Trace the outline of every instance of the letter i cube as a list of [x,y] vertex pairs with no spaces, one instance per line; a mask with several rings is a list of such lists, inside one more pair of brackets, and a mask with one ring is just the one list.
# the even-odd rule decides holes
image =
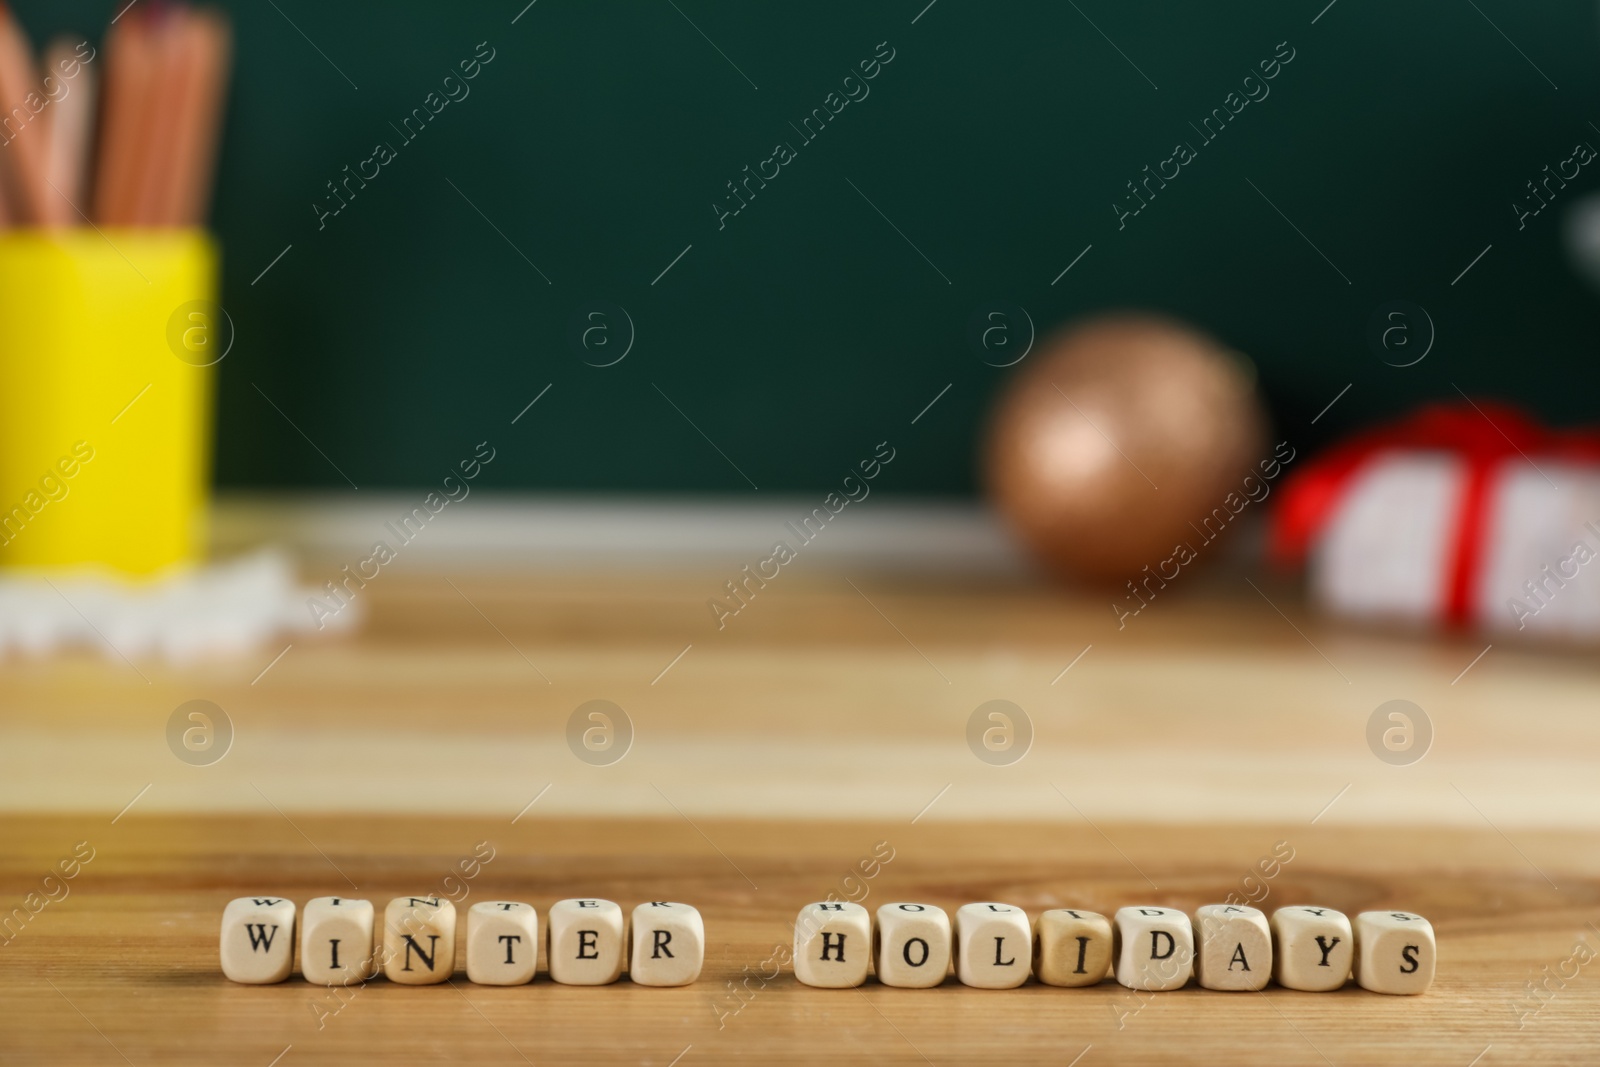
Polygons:
[[877,909],[875,964],[877,977],[883,985],[905,988],[928,988],[940,985],[948,974],[952,953],[952,927],[947,913],[939,907],[914,903],[887,903]]
[[470,906],[467,917],[466,944],[466,969],[469,980],[477,984],[506,986],[526,984],[534,978],[539,942],[537,911],[530,904],[508,901],[483,901]]
[[1436,950],[1434,932],[1429,921],[1419,915],[1396,911],[1371,911],[1358,914],[1354,922],[1356,978],[1361,987],[1376,992],[1401,995],[1421,994],[1428,989],[1434,977]]
[[1347,916],[1335,909],[1312,906],[1288,906],[1276,910],[1271,917],[1270,923],[1275,942],[1274,977],[1281,986],[1291,989],[1318,992],[1338,990],[1346,983],[1354,957],[1354,941],[1351,923]]
[[965,904],[957,910],[955,925],[956,974],[961,983],[975,988],[1004,989],[1019,987],[1027,980],[1031,969],[1032,929],[1026,912],[1011,905],[985,902]]
[[291,900],[267,896],[237,898],[227,904],[223,913],[220,935],[220,960],[223,974],[232,981],[247,984],[271,984],[285,980],[292,970],[295,935],[296,907]]
[[383,970],[386,978],[399,984],[420,985],[441,983],[450,978],[454,972],[456,937],[456,912],[452,901],[436,897],[399,897],[390,901],[385,910],[385,926]]
[[1128,988],[1155,991],[1178,989],[1185,985],[1192,973],[1194,953],[1193,930],[1189,917],[1177,909],[1154,907],[1123,907],[1114,916],[1114,931],[1117,942],[1115,972],[1117,981]]
[[548,916],[549,938],[548,952],[549,972],[552,979],[563,984],[592,986],[609,984],[618,980],[626,967],[627,944],[621,907],[612,901],[589,898],[561,900],[551,906]]
[[849,902],[819,902],[802,907],[795,925],[794,952],[794,969],[797,980],[806,985],[824,988],[848,988],[863,985],[868,973],[872,941],[872,924],[870,915],[862,905]]
[[1265,914],[1256,908],[1242,905],[1218,904],[1202,906],[1195,913],[1193,928],[1197,944],[1196,977],[1203,988],[1226,991],[1256,991],[1264,988],[1272,972],[1273,954],[1270,930]]
[[347,985],[371,979],[377,972],[375,946],[375,910],[370,901],[338,897],[320,897],[308,901],[302,914],[300,944],[300,963],[302,974],[308,982],[325,985]]
[[632,947],[629,973],[632,983],[648,986],[679,986],[691,984],[698,978],[703,964],[705,941],[704,921],[697,909],[686,904],[651,900],[636,906],[631,915]]
[[1035,932],[1035,973],[1041,983],[1062,987],[1079,987],[1099,984],[1108,974],[1112,957],[1113,937],[1111,922],[1103,915],[1091,911],[1070,909],[1050,909],[1040,915]]

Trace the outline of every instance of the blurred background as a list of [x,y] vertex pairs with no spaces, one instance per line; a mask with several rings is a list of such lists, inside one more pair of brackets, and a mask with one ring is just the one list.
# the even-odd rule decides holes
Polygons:
[[[813,493],[951,384],[936,408],[911,428],[884,495],[970,498],[979,488],[975,449],[989,404],[1013,371],[974,356],[969,320],[992,301],[1025,308],[1038,332],[1103,308],[1159,309],[1184,318],[1252,357],[1274,420],[1309,449],[1455,389],[1516,402],[1559,426],[1591,421],[1599,304],[1563,252],[1563,222],[1594,183],[1586,166],[1547,210],[1518,226],[1528,187],[1590,140],[1596,15],[1579,1],[1502,12],[1443,2],[1305,15],[1263,2],[1200,10],[1136,4],[1090,22],[1070,5],[1029,4],[996,12],[939,3],[921,17],[837,2],[784,13],[734,4],[561,5],[542,1],[521,13],[519,4],[224,4],[237,42],[211,222],[223,252],[220,298],[238,334],[217,376],[215,482],[220,491],[421,489],[468,446],[496,433],[508,440],[484,489],[748,496],[755,492],[660,395],[670,396],[765,493]],[[1431,356],[1402,373],[1375,358],[1364,337],[1374,310],[1398,298],[1426,307],[1439,335]],[[13,6],[36,43],[68,30],[98,43],[118,4],[55,0]],[[1211,144],[1194,129],[1286,42],[1295,57]],[[626,310],[606,319],[617,357],[630,320],[635,343],[614,366],[574,342],[573,319],[598,300]],[[1141,214],[1120,222],[1116,206],[1184,140],[1199,153]],[[495,58],[410,140],[396,129],[481,48]],[[868,90],[807,143],[794,129],[854,72]],[[797,155],[737,216],[728,186],[756,170],[781,142]],[[380,143],[396,150],[375,179],[342,187]],[[856,69],[884,43],[895,57],[869,82]],[[548,384],[536,418],[508,421]],[[1313,427],[1309,422],[1347,382],[1351,392]]]
[[[913,736],[994,765],[960,726],[994,699],[1061,744],[1083,716],[1162,703],[1129,680],[1154,663],[1170,697],[1207,684],[1196,646],[1250,669],[1280,654],[1296,669],[1225,714],[1241,729],[1295,700],[1366,762],[1369,716],[1417,691],[1384,671],[1454,687],[1501,662],[1558,704],[1594,696],[1587,650],[1600,625],[1600,442],[1593,425],[1600,323],[1593,6],[1233,4],[1216,8],[825,4],[787,12],[735,4],[222,4],[215,6],[17,2],[5,93],[24,99],[29,43],[48,104],[14,104],[4,144],[11,229],[0,244],[0,467],[5,663],[30,740],[16,760],[55,759],[72,716],[166,744],[110,706],[127,700],[188,738],[188,701],[256,721],[261,767],[312,759],[300,715],[333,714],[354,735],[392,698],[424,747],[443,737],[431,716],[473,687],[481,703],[453,724],[587,762],[588,701],[695,686],[655,727],[663,767],[695,750],[709,790],[764,739],[726,728],[750,714],[795,729],[831,684],[849,694],[828,713],[903,742],[882,758],[909,761]],[[11,805],[101,803],[89,773],[51,790],[18,784]],[[73,97],[47,81],[63,48],[87,71]],[[1322,681],[1354,686],[1369,655],[1388,665],[1360,696],[1319,694]],[[67,189],[31,176],[30,153],[83,172]],[[370,802],[348,781],[302,799],[307,806]],[[1102,703],[1064,698],[1070,670],[1099,680]],[[813,673],[833,656],[866,673],[849,684]],[[138,205],[181,185],[181,210],[153,214]]]

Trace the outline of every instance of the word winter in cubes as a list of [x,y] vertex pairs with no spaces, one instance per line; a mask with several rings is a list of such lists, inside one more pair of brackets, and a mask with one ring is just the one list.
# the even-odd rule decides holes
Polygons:
[[1278,908],[1270,917],[1254,907],[1231,904],[1206,905],[1191,916],[1175,908],[1121,907],[1112,918],[1085,909],[1051,908],[1032,921],[1023,909],[1003,903],[969,903],[956,910],[954,921],[938,906],[919,903],[885,903],[872,915],[859,904],[833,901],[808,904],[795,923],[794,970],[799,982],[824,989],[861,986],[872,968],[884,986],[924,989],[942,984],[952,967],[960,984],[985,989],[1016,988],[1033,976],[1042,984],[1064,987],[1098,986],[1110,972],[1118,983],[1139,991],[1176,990],[1195,979],[1202,988],[1223,991],[1259,991],[1273,978],[1282,988],[1327,992],[1343,987],[1352,973],[1361,988],[1385,994],[1420,994],[1428,989],[1435,974],[1435,938],[1431,924],[1420,915],[1398,911],[1363,911],[1353,920],[1331,908],[1301,905]]
[[[301,974],[309,983],[346,986],[382,976],[401,985],[429,985],[447,981],[457,969],[457,910],[450,900],[431,896],[394,898],[383,910],[381,921],[371,901],[340,897],[320,897],[309,901],[298,917],[295,902],[282,897],[256,896],[235,899],[224,908],[219,941],[223,975],[245,985],[283,982],[293,970],[297,942]],[[615,982],[626,972],[634,985],[681,986],[696,982],[704,961],[705,931],[701,914],[691,905],[662,901],[642,902],[628,915],[613,901],[592,898],[559,900],[547,912],[544,937],[550,979],[569,985],[602,985]],[[534,980],[542,930],[535,907],[518,901],[481,901],[467,909],[464,943],[465,971],[470,982],[487,985],[522,985]]]

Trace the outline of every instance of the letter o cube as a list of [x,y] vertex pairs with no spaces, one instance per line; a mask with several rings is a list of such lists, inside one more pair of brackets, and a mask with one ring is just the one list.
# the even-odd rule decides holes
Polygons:
[[705,947],[705,930],[702,916],[696,908],[686,904],[651,900],[636,906],[631,915],[632,947],[629,974],[632,982],[639,985],[664,987],[688,985],[696,981],[702,969]]
[[623,912],[615,902],[591,898],[561,900],[550,907],[548,915],[549,943],[547,952],[550,977],[561,984],[594,986],[609,984],[618,980],[626,967],[627,945]]
[[1195,972],[1199,983],[1203,988],[1225,991],[1256,991],[1265,987],[1272,973],[1273,953],[1271,934],[1266,915],[1256,908],[1243,905],[1218,904],[1202,906],[1194,913],[1194,935],[1197,945]]
[[1337,910],[1314,906],[1289,906],[1276,909],[1269,922],[1275,941],[1274,976],[1280,986],[1291,989],[1320,992],[1340,989],[1348,979],[1354,956],[1354,938],[1351,923],[1347,916]]
[[223,974],[232,981],[247,984],[271,984],[285,980],[292,970],[295,936],[296,906],[291,900],[268,896],[234,898],[224,908],[220,933],[220,961]]
[[441,983],[450,978],[454,971],[456,939],[456,911],[453,902],[439,897],[399,897],[391,900],[385,909],[383,967],[385,977],[398,984],[421,985]]
[[1371,911],[1358,914],[1354,922],[1356,978],[1360,986],[1374,992],[1402,995],[1420,994],[1429,989],[1435,973],[1436,955],[1435,935],[1429,921],[1417,914],[1395,911]]
[[879,907],[876,914],[875,953],[876,975],[883,985],[904,988],[928,988],[940,985],[948,974],[952,953],[952,927],[947,913],[937,906],[914,903],[888,903]]
[[965,985],[978,988],[1005,989],[1018,987],[1028,979],[1031,968],[1032,933],[1027,913],[1019,908],[1001,903],[982,902],[963,905],[957,911],[955,927],[957,977]]
[[848,902],[819,902],[802,907],[795,925],[794,970],[797,980],[806,985],[823,988],[848,988],[861,985],[867,977],[872,945],[872,926],[870,914],[861,905]]
[[1155,991],[1178,989],[1186,984],[1192,972],[1194,955],[1193,928],[1188,915],[1176,909],[1153,907],[1123,907],[1114,916],[1115,935],[1117,940],[1115,974],[1117,981],[1128,988]]

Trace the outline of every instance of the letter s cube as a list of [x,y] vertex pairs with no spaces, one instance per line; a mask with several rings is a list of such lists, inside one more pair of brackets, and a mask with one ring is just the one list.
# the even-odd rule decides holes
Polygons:
[[1360,986],[1371,991],[1390,994],[1410,995],[1424,993],[1431,985],[1435,972],[1436,945],[1433,929],[1429,921],[1417,914],[1397,911],[1370,911],[1357,914],[1354,924],[1356,977]]

